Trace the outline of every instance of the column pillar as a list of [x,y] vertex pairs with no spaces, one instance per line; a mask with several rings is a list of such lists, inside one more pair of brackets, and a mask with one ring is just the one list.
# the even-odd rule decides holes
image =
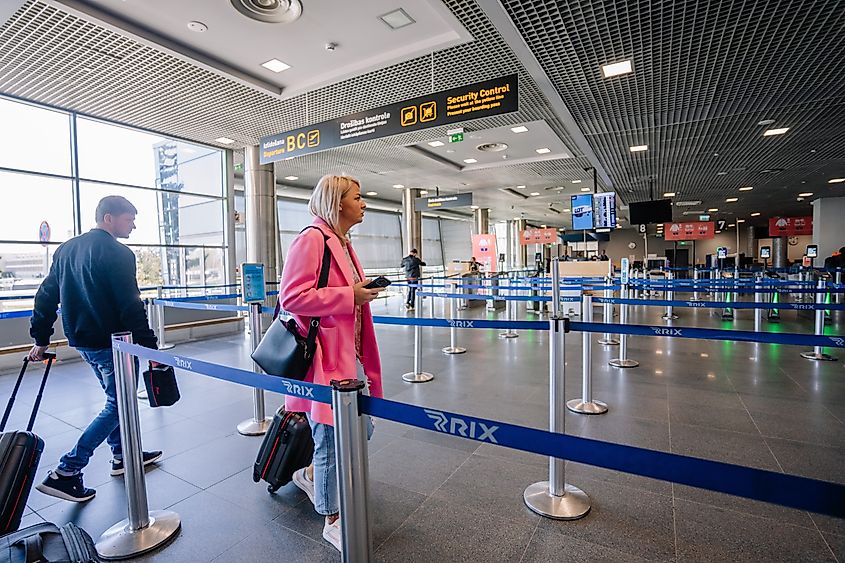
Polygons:
[[757,258],[757,247],[756,230],[753,225],[748,225],[746,233],[746,256],[753,259]]
[[845,214],[845,197],[831,197],[818,199],[812,202],[813,210],[813,244],[818,245],[818,258],[815,264],[823,264],[825,258],[829,257],[843,245],[842,230],[842,218]]
[[783,268],[787,266],[788,261],[787,256],[788,244],[786,236],[781,236],[777,237],[772,237],[772,266],[775,268]]
[[480,208],[473,211],[473,234],[477,235],[482,234],[489,234],[489,208]]
[[514,220],[515,225],[514,234],[514,247],[516,259],[515,264],[515,269],[523,269],[527,267],[528,261],[528,246],[520,244],[520,232],[526,229],[526,220],[524,219]]
[[422,218],[421,213],[414,210],[414,200],[421,196],[419,188],[405,188],[403,192],[403,208],[402,219],[403,227],[402,231],[403,237],[403,248],[404,256],[408,255],[411,249],[416,248],[419,252],[419,256],[423,259],[425,254],[422,247]]
[[[246,210],[246,226],[245,224],[247,262],[263,263],[265,267],[265,280],[270,281],[278,281],[279,275],[277,260],[277,242],[279,238],[278,229],[274,171],[273,164],[259,164],[260,146],[246,146],[245,150],[244,173],[244,187]],[[272,306],[269,297],[265,305]]]

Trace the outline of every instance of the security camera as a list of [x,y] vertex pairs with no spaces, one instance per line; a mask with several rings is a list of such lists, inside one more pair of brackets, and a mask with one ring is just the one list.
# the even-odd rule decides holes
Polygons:
[[334,42],[330,42],[325,44],[325,50],[331,52],[335,51],[335,50],[338,46],[338,44]]

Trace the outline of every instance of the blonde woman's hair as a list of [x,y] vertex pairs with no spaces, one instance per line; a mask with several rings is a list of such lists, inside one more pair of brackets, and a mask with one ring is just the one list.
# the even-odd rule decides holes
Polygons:
[[336,229],[339,219],[340,203],[343,196],[354,186],[360,187],[359,181],[353,177],[327,174],[323,176],[318,182],[309,200],[309,210],[311,214],[322,219],[332,228]]

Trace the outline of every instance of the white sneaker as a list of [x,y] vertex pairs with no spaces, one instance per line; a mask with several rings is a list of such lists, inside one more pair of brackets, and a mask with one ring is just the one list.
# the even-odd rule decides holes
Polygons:
[[323,538],[335,547],[338,551],[342,551],[342,538],[340,517],[330,524],[326,521],[322,534]]
[[314,504],[314,481],[308,478],[306,468],[302,468],[293,473],[292,478],[293,483],[304,492],[305,492],[312,504]]

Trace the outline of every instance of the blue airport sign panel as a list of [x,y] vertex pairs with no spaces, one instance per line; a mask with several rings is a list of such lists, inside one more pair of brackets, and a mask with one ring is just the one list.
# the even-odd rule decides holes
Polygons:
[[571,195],[571,206],[572,230],[588,230],[593,229],[594,225],[593,218],[594,218],[593,199],[593,194]]
[[266,298],[264,264],[260,263],[243,263],[241,266],[243,303],[262,303]]
[[260,138],[260,164],[266,164],[329,149],[417,130],[518,111],[518,74],[507,76],[427,95],[365,111],[286,132]]

